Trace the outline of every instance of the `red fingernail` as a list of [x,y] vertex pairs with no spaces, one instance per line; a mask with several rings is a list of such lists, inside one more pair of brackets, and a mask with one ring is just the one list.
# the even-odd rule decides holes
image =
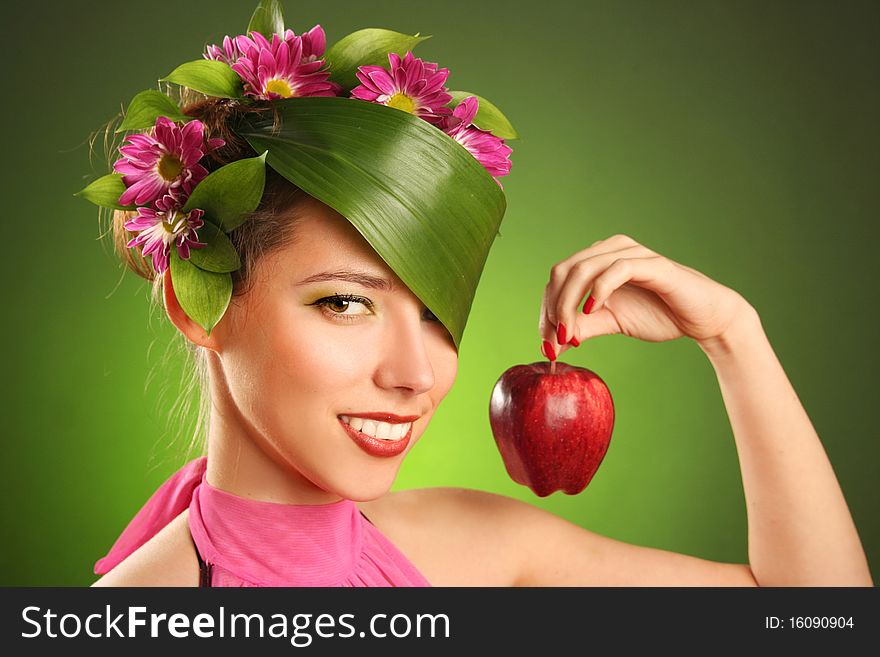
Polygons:
[[545,357],[551,361],[555,361],[556,357],[555,350],[550,342],[546,340],[543,340],[541,349],[542,353]]
[[583,314],[589,314],[594,305],[595,301],[591,295],[585,303],[583,309]]
[[557,343],[561,345],[566,344],[566,329],[564,324],[560,322],[557,328]]
[[577,336],[572,336],[571,341],[570,339],[569,344],[574,345],[572,346],[577,347],[580,345],[580,341],[575,337]]

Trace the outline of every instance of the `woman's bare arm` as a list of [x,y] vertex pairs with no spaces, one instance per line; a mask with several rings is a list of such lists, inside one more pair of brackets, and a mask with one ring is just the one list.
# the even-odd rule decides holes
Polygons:
[[[621,334],[655,343],[687,336],[698,342],[714,367],[732,427],[741,466],[747,505],[750,565],[717,564],[613,542],[534,513],[525,514],[536,529],[527,540],[530,563],[524,564],[527,581],[555,579],[561,568],[567,569],[566,579],[607,579],[615,575],[596,571],[589,562],[573,570],[558,560],[567,558],[584,561],[579,552],[552,544],[561,539],[584,550],[597,549],[597,558],[610,568],[623,568],[622,580],[644,579],[647,585],[656,580],[655,572],[665,573],[686,583],[696,577],[709,583],[719,571],[736,579],[748,569],[758,586],[872,586],[867,560],[841,490],[819,438],[764,333],[758,313],[740,294],[698,271],[655,252],[626,235],[619,234],[597,242],[554,265],[543,297],[539,328],[550,358],[597,335]],[[577,307],[589,290],[589,297],[582,312]]]
[[733,431],[742,473],[747,508],[750,565],[758,583],[763,586],[873,586],[872,580],[863,548],[839,484],[817,433],[765,335],[757,312],[750,307],[729,330],[714,340],[699,343],[714,367]]

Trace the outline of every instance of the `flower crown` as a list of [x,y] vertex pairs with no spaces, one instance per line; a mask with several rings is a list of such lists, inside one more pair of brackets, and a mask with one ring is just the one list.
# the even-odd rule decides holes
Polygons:
[[[160,81],[199,92],[209,99],[226,99],[245,108],[298,102],[309,97],[338,97],[387,106],[420,118],[461,146],[488,172],[501,190],[499,178],[510,173],[510,148],[504,140],[518,137],[505,116],[491,102],[474,94],[445,88],[449,70],[413,56],[412,48],[429,37],[411,36],[383,29],[361,29],[341,39],[326,52],[325,33],[319,24],[299,36],[285,28],[279,0],[261,0],[244,35],[223,38],[222,46],[208,45],[202,59],[182,64]],[[100,206],[134,213],[123,225],[134,236],[125,244],[150,259],[157,276],[170,268],[175,290],[185,311],[209,332],[224,313],[231,293],[231,273],[242,265],[227,233],[243,223],[259,204],[264,189],[268,147],[257,157],[236,160],[209,173],[203,159],[226,142],[207,133],[206,123],[187,115],[171,97],[155,89],[138,93],[129,104],[117,133],[126,133],[111,174],[103,176],[76,194]]]

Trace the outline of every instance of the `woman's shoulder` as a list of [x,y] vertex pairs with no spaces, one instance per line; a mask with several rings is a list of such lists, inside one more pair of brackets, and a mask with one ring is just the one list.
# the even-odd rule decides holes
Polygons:
[[519,515],[527,504],[515,499],[481,490],[453,487],[430,487],[390,492],[378,500],[357,504],[383,534],[392,541],[435,586],[511,586],[520,572],[520,556],[516,549],[511,549]]
[[475,489],[448,487],[427,487],[393,491],[377,499],[356,504],[374,524],[390,531],[418,528],[422,531],[436,531],[442,534],[448,530],[456,530],[475,521],[481,522],[484,518],[490,516],[501,507],[507,506],[511,498]]
[[393,510],[398,513],[422,515],[427,514],[473,514],[477,515],[496,512],[505,508],[532,507],[526,503],[511,497],[478,489],[459,487],[425,487],[393,491],[376,500],[357,503],[365,512],[369,509]]
[[199,565],[188,525],[188,510],[184,510],[148,541],[136,550],[109,572],[91,585],[97,587],[148,587],[152,586],[193,587],[198,586]]

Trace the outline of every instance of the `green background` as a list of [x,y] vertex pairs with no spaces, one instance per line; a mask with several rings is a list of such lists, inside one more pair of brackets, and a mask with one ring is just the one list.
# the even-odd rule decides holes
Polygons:
[[[538,310],[551,265],[618,231],[741,292],[758,310],[767,334],[825,445],[860,532],[876,578],[880,564],[877,305],[878,107],[879,5],[869,2],[447,2],[285,2],[287,23],[299,33],[321,22],[330,42],[367,25],[435,35],[415,53],[450,69],[449,87],[477,92],[501,106],[523,137],[513,145],[513,172],[504,182],[510,206],[483,275],[462,347],[458,380],[424,437],[405,462],[395,488],[460,485],[518,497],[615,539],[721,561],[748,562],[746,513],[735,444],[711,364],[692,340],[646,344],[620,335],[595,338],[562,358],[600,373],[615,396],[617,419],[611,447],[595,479],[581,495],[540,498],[508,479],[488,426],[487,406],[492,384],[507,366],[539,360]],[[2,522],[0,583],[8,585],[78,585],[93,582],[92,567],[155,488],[183,462],[190,423],[167,419],[181,369],[175,358],[163,359],[173,330],[150,306],[148,284],[120,270],[107,243],[99,242],[95,208],[71,194],[107,168],[99,153],[90,167],[86,139],[130,98],[225,34],[243,32],[255,1],[159,0],[149,3],[5,3],[2,14],[4,75],[3,138],[4,267]]]

